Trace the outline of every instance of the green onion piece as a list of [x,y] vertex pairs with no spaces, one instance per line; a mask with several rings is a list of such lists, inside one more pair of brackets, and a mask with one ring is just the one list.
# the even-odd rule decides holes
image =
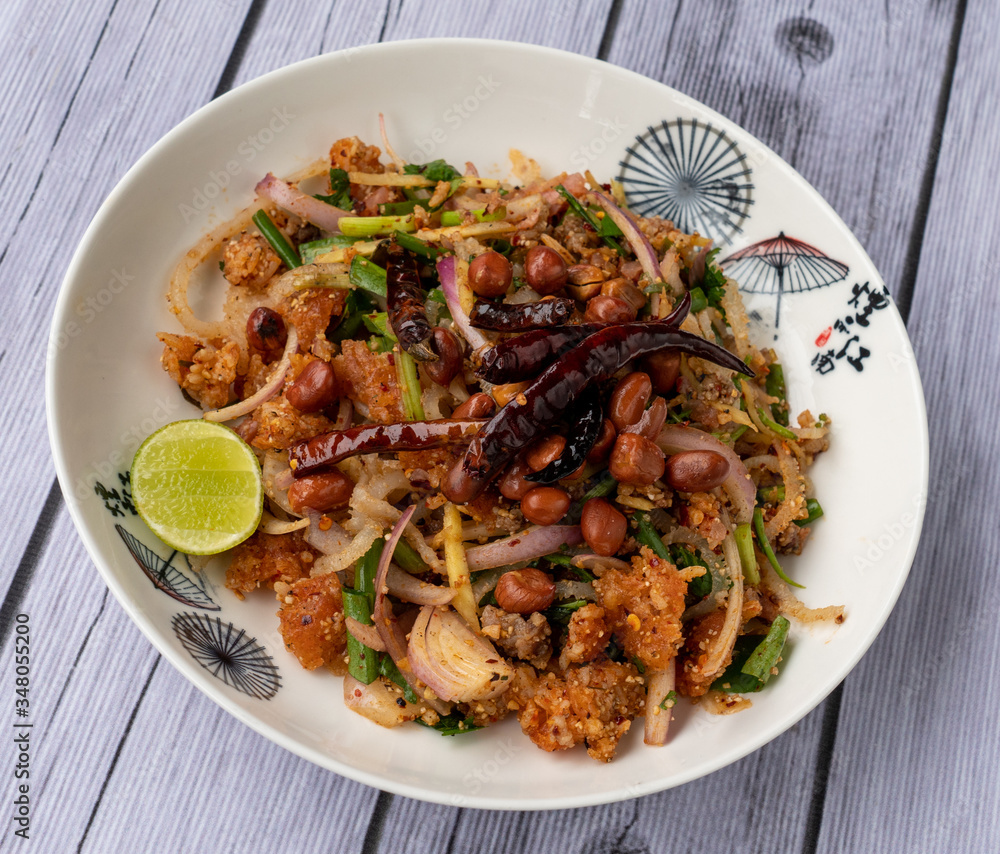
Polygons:
[[561,183],[554,188],[566,200],[571,210],[589,224],[602,239],[607,246],[624,258],[624,254],[620,245],[612,236],[602,233],[601,224]]
[[808,515],[805,519],[799,520],[794,520],[795,524],[801,528],[812,523],[824,515],[823,509],[817,499],[809,498],[806,502],[806,506]]
[[755,508],[753,516],[753,522],[758,542],[761,548],[775,572],[780,578],[788,584],[804,590],[804,586],[795,582],[786,575],[779,564],[765,533],[764,526],[763,514],[760,508]]
[[[502,206],[492,213],[486,213],[484,209],[475,210],[471,211],[477,222],[490,222],[503,221],[506,215],[506,208]],[[462,224],[462,213],[458,211],[441,211],[441,226],[458,226]]]
[[388,324],[388,317],[386,312],[375,312],[363,315],[363,321],[365,326],[372,334],[389,339],[395,344],[396,339]]
[[[751,529],[749,523],[744,523],[737,526],[734,536],[739,554],[744,578],[750,585],[757,585],[761,581],[753,546]],[[761,512],[757,510],[755,514]]]
[[758,415],[762,423],[776,434],[788,440],[796,440],[797,436],[789,429],[777,423],[766,416],[763,409],[758,407]]
[[768,633],[764,639],[754,650],[741,669],[742,673],[757,678],[762,684],[766,684],[772,674],[772,670],[777,664],[784,646],[790,625],[789,621],[784,616],[778,616],[772,624]]
[[722,675],[712,683],[711,689],[728,693],[750,693],[760,691],[763,687],[763,683],[754,676],[742,672],[742,668],[760,642],[759,636],[749,635],[742,635],[736,639],[731,662]]
[[378,537],[367,552],[357,563],[355,569],[355,576],[354,589],[364,594],[367,598],[370,610],[373,609],[376,594],[375,585],[375,580],[385,541],[382,537]]
[[[364,684],[370,684],[378,675],[379,657],[376,651],[359,641],[348,630],[347,635],[347,645],[349,658],[348,665],[349,673]],[[344,587],[342,591],[343,608],[344,614],[366,625],[371,625],[371,611],[366,594]]]
[[768,395],[780,399],[775,403],[770,405],[771,413],[775,421],[781,425],[787,427],[789,423],[788,417],[786,384],[784,378],[782,364],[774,363],[769,366],[769,371],[765,383],[765,389]]
[[421,399],[421,387],[415,359],[405,351],[401,349],[394,351],[394,358],[398,380],[400,384],[406,419],[412,421],[422,421],[425,417]]
[[409,199],[401,202],[381,204],[379,208],[380,212],[383,216],[402,216],[412,214],[419,201],[415,199]]
[[419,724],[438,731],[443,736],[453,736],[470,732],[476,731],[483,728],[474,724],[472,715],[464,717],[456,713],[451,714],[440,718],[436,724],[428,724],[418,717],[415,722]]
[[397,231],[393,234],[399,245],[419,255],[433,260],[442,254],[444,254],[444,250],[437,248],[418,238],[411,234],[401,231]]
[[573,613],[588,604],[587,600],[580,599],[561,603],[551,607],[542,613],[550,623],[554,621],[565,624],[571,619]]
[[559,553],[554,553],[544,556],[542,559],[547,561],[552,564],[568,567],[572,567],[572,558],[570,555]]
[[667,546],[663,543],[662,539],[649,521],[647,513],[636,513],[634,517],[637,524],[637,531],[636,538],[640,544],[647,546],[659,557],[666,560],[670,560],[670,554]]
[[732,431],[729,435],[729,438],[734,445],[748,428],[748,426],[744,424],[745,425],[739,425],[736,430]]
[[402,689],[403,695],[407,702],[414,704],[420,704],[420,699],[403,677],[397,667],[388,654],[382,654],[379,659],[379,674],[395,684]]
[[779,503],[785,499],[785,489],[784,485],[775,485],[777,486],[763,487],[757,491],[757,502],[764,504],[770,503],[772,504]]
[[613,476],[608,475],[600,481],[584,494],[580,500],[581,504],[585,504],[589,499],[606,497],[616,490],[618,482]]
[[690,312],[696,313],[701,311],[708,307],[708,302],[703,290],[699,287],[695,287],[690,290],[691,301]]
[[386,275],[385,270],[364,257],[358,255],[352,259],[349,274],[351,284],[376,295],[385,298],[387,294]]
[[410,544],[404,540],[400,538],[393,555],[393,561],[409,573],[419,573],[427,571],[429,567],[420,556],[416,550]]
[[299,255],[263,209],[259,209],[253,216],[252,220],[262,234],[288,268],[292,269],[302,266]]
[[705,568],[705,572],[689,581],[687,592],[689,596],[696,600],[700,600],[711,593],[713,583],[711,573],[703,559],[691,550],[679,544],[670,544],[669,549],[670,559],[678,569],[700,566]]
[[342,217],[338,222],[338,226],[343,234],[356,237],[368,237],[391,233],[395,231],[410,232],[416,230],[412,215],[401,216]]
[[350,237],[343,234],[300,244],[298,249],[303,265],[314,263],[318,257],[339,248],[345,248],[357,242],[358,238]]

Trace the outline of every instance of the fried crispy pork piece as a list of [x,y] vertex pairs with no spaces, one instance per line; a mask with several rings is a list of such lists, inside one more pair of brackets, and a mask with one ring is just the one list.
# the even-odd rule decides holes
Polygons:
[[363,341],[348,340],[343,342],[341,354],[332,361],[338,380],[342,383],[348,397],[366,407],[372,421],[386,424],[404,420],[404,413],[399,385],[394,364],[390,362],[388,353],[373,353]]
[[263,236],[243,232],[227,243],[223,253],[223,275],[233,285],[247,287],[251,289],[263,289],[281,266],[280,258]]
[[538,674],[527,665],[519,667],[507,696],[508,704],[516,709],[522,729],[536,745],[547,751],[565,750],[584,742],[591,757],[608,763],[614,756],[618,741],[630,728],[632,719],[644,711],[645,690],[642,678],[631,663],[621,664],[606,659],[595,663],[572,667],[561,674],[550,672]]
[[559,664],[562,669],[566,669],[570,664],[578,664],[592,661],[605,650],[611,638],[612,634],[605,621],[605,610],[596,604],[587,604],[572,614],[567,631],[567,637],[560,655]]
[[164,345],[161,364],[175,382],[193,398],[209,409],[223,408],[230,400],[230,387],[236,378],[236,370],[240,355],[239,346],[233,341],[215,340],[206,344],[192,337],[166,333],[158,333],[157,337]]
[[338,674],[346,673],[346,631],[343,612],[341,586],[336,574],[330,573],[319,577],[302,579],[287,586],[281,585],[275,586],[282,604],[278,613],[281,633],[287,648],[294,654],[305,669],[314,670],[323,665]]
[[271,588],[277,582],[289,584],[309,576],[312,565],[318,553],[306,543],[300,531],[278,536],[258,531],[234,549],[226,575],[226,586],[242,598],[243,594],[254,590],[261,586]]
[[491,605],[484,608],[481,617],[482,633],[491,639],[501,651],[507,655],[530,663],[537,668],[545,668],[552,654],[551,629],[545,617],[537,612],[526,616],[506,612],[500,608]]

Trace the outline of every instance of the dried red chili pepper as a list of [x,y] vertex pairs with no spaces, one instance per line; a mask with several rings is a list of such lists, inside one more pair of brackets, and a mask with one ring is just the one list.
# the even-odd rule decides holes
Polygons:
[[[556,359],[590,335],[607,328],[608,324],[591,323],[532,331],[500,342],[483,353],[481,364],[476,370],[477,377],[492,384],[503,384],[523,381],[536,376]],[[690,310],[690,294],[686,293],[675,309],[665,319],[647,322],[670,326],[680,326]]]
[[571,317],[575,307],[574,301],[569,299],[547,299],[535,302],[516,304],[495,303],[487,300],[477,300],[470,314],[470,322],[474,327],[505,332],[516,332],[539,329],[546,329],[563,323]]
[[289,451],[290,461],[294,461],[293,472],[296,478],[326,470],[349,456],[365,453],[421,450],[465,443],[486,423],[486,419],[438,419],[440,420],[404,422],[386,425],[364,425],[321,434],[293,445]]
[[590,336],[563,355],[520,395],[503,407],[473,439],[461,464],[465,480],[455,494],[474,497],[516,453],[535,439],[542,430],[556,422],[593,382],[609,378],[631,360],[667,348],[675,348],[749,376],[755,375],[737,356],[709,341],[679,330],[666,321],[613,324]]
[[599,395],[592,392],[580,398],[569,417],[569,422],[572,428],[566,439],[566,444],[559,458],[550,463],[538,472],[526,474],[523,479],[536,483],[550,484],[569,476],[578,470],[585,462],[588,455],[599,437],[603,427],[604,411]]
[[433,331],[426,315],[425,304],[426,296],[420,282],[418,262],[414,254],[392,240],[386,246],[387,305],[388,321],[402,349],[419,361],[434,361],[439,357],[434,350],[432,341]]

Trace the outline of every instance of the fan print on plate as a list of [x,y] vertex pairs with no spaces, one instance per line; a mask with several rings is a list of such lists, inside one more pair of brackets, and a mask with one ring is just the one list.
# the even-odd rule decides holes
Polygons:
[[730,245],[750,215],[753,186],[747,156],[726,131],[696,119],[683,119],[679,117],[647,128],[626,150],[618,180],[622,184],[629,208],[643,217],[657,216],[670,220],[678,229],[687,233],[696,232]]

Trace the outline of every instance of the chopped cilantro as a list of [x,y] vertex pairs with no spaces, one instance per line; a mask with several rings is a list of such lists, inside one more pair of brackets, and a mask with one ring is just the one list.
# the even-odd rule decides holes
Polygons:
[[351,210],[353,205],[350,195],[350,184],[347,172],[342,169],[330,169],[331,195],[316,194],[315,198],[326,203],[343,210]]

